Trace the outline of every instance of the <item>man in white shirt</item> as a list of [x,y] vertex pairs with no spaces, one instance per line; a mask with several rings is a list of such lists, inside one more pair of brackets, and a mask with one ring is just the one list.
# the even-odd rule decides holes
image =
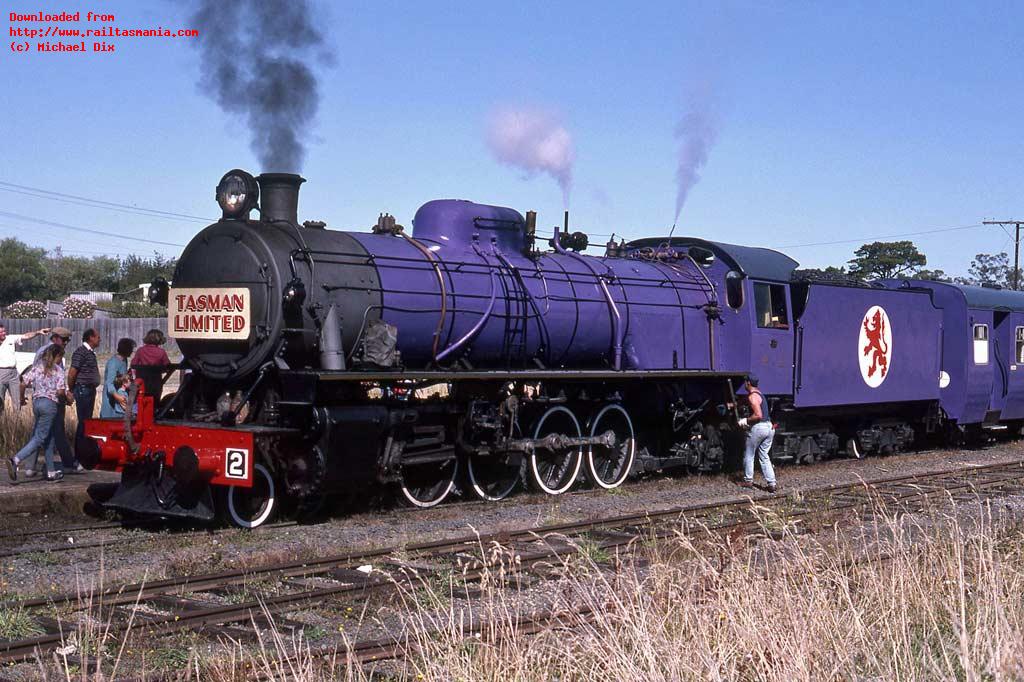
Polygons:
[[16,352],[16,347],[25,341],[51,331],[47,328],[23,334],[8,334],[6,328],[0,323],[0,414],[4,411],[6,395],[9,391],[12,404],[16,410],[20,410],[19,389],[20,376],[17,369]]

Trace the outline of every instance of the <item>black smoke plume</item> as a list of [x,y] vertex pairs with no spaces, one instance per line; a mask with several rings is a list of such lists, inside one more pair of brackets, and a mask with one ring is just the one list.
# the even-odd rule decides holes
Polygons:
[[249,133],[251,148],[258,158],[263,171],[299,172],[305,156],[305,141],[319,105],[319,87],[312,65],[316,61],[327,61],[331,57],[324,49],[324,37],[313,21],[312,11],[307,0],[201,0],[191,20],[200,33],[197,43],[201,56],[200,88],[226,112],[243,116]]

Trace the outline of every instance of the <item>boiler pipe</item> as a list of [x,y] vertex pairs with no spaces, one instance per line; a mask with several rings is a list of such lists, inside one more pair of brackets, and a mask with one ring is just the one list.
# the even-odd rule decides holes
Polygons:
[[[621,326],[621,315],[615,302],[603,278],[592,269],[589,264],[576,254],[568,251],[561,246],[559,236],[559,229],[556,225],[553,240],[553,245],[557,253],[574,258],[586,267],[596,278],[611,312],[613,341],[613,351],[614,357],[613,364],[614,370],[621,370],[621,363],[623,344],[623,336]],[[566,210],[566,226],[568,223],[568,214]]]
[[490,262],[484,254],[474,245],[474,249],[479,256],[483,258],[488,267],[490,275],[490,282],[491,290],[489,303],[482,317],[477,322],[470,331],[436,356],[436,360],[440,361],[472,339],[477,335],[489,319],[495,305],[497,292],[497,285],[495,279],[495,274],[496,270],[490,267]]

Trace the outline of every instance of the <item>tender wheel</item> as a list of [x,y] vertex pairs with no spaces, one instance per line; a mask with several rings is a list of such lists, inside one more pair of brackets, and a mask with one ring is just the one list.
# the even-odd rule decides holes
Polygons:
[[591,446],[587,448],[586,459],[586,470],[588,478],[596,485],[604,489],[612,489],[621,485],[626,479],[631,469],[636,449],[636,442],[632,421],[624,408],[617,404],[607,404],[591,419],[590,434],[591,438],[611,430],[615,435],[617,445],[613,448]]
[[254,479],[252,488],[245,488],[234,486],[229,487],[227,491],[227,509],[231,522],[238,527],[247,528],[255,528],[267,522],[276,512],[279,505],[279,501],[276,495],[276,486],[273,477],[264,464],[258,463],[254,465]]
[[468,478],[470,486],[475,494],[481,499],[489,501],[499,501],[511,494],[517,487],[521,479],[523,459],[521,454],[515,453],[495,454],[484,456],[473,454],[469,455],[466,460]]
[[416,507],[427,508],[440,504],[454,490],[458,471],[458,460],[454,457],[440,461],[433,461],[421,463],[404,463],[401,472],[402,479],[399,486],[404,499],[410,504]]
[[[528,473],[531,485],[541,492],[554,495],[560,494],[568,490],[574,483],[582,464],[582,447],[551,451],[543,448],[536,448],[528,460]],[[560,434],[577,438],[582,436],[579,422],[570,410],[563,406],[556,406],[548,409],[537,422],[534,433],[534,439],[540,439],[551,434]]]
[[856,437],[847,440],[846,447],[846,452],[849,457],[855,459],[863,459],[864,455],[858,445]]

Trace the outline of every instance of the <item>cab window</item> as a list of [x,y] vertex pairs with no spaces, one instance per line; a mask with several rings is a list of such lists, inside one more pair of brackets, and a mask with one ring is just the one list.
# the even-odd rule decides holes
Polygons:
[[786,303],[785,286],[777,284],[755,283],[754,289],[757,324],[758,328],[783,329],[789,329],[788,311]]
[[1017,363],[1024,363],[1024,326],[1017,326],[1015,332],[1015,357]]
[[728,272],[725,277],[727,301],[729,307],[736,309],[741,308],[743,301],[743,276],[738,272],[734,270]]
[[974,364],[979,365],[983,365],[988,364],[989,358],[989,329],[987,324],[975,324],[973,328],[973,348]]

